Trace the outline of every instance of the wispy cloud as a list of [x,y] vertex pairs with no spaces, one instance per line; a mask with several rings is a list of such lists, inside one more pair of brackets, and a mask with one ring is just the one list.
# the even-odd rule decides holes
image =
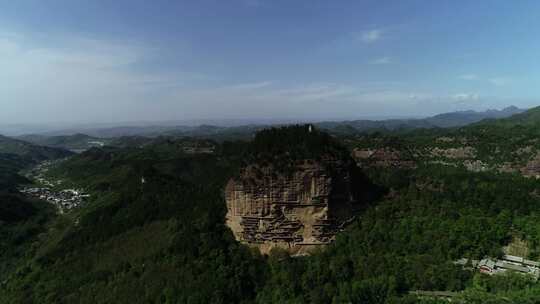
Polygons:
[[2,94],[0,101],[0,121],[5,122],[16,116],[18,121],[110,121],[146,119],[163,120],[214,117],[273,117],[308,116],[329,117],[348,116],[352,113],[360,113],[364,115],[410,104],[412,93],[420,96],[422,92],[395,89],[402,84],[374,82],[350,84],[328,82],[291,84],[279,83],[267,80],[256,80],[252,82],[223,84],[215,80],[189,83],[190,72],[175,72],[171,74],[164,72],[150,72],[131,68],[159,51],[139,45],[112,41],[78,39],[66,39],[60,47],[49,47],[39,44],[35,47],[29,47],[13,36],[8,37],[0,35],[0,90]]
[[281,98],[285,98],[292,101],[299,102],[319,101],[321,100],[334,101],[349,95],[357,93],[353,87],[347,85],[332,83],[322,83],[318,84],[312,84],[296,87],[285,89],[281,89],[273,93]]
[[487,82],[488,83],[495,86],[499,86],[500,87],[505,86],[513,82],[513,79],[508,77],[501,77],[485,78],[481,77],[476,74],[463,74],[458,76],[458,79],[469,81],[481,81],[485,83]]
[[[228,117],[320,117],[324,118],[374,114],[372,113],[414,115],[447,110],[457,106],[478,105],[485,99],[474,93],[444,94],[416,88],[406,83],[376,82],[351,83],[323,82],[286,83],[286,79],[275,81],[260,79],[244,82],[219,80],[205,81],[206,75],[187,72],[152,72],[137,65],[160,52],[156,49],[135,43],[77,38],[55,39],[63,42],[53,46],[40,44],[18,34],[0,34],[0,121],[35,121],[109,121],[150,119],[159,120]],[[372,43],[380,39],[382,34],[379,29],[364,33],[363,43]],[[372,64],[391,64],[395,58],[384,56],[368,61],[370,57],[363,59]],[[481,78],[482,82],[503,85],[509,82],[509,78],[498,77],[489,79]],[[476,74],[466,74],[459,77],[466,80],[480,79]],[[191,84],[190,78],[200,79]],[[352,38],[345,36],[350,44]]]
[[136,108],[142,103],[166,98],[169,92],[190,77],[188,72],[168,72],[154,73],[133,70],[132,66],[154,54],[154,49],[133,43],[68,37],[54,37],[62,43],[51,47],[35,42],[33,37],[20,35],[0,35],[0,96],[0,121],[9,121],[15,118],[19,121],[86,121],[115,120],[119,117],[136,119],[144,117],[149,111]]
[[370,29],[372,30],[368,30],[361,32],[358,36],[358,38],[363,42],[367,44],[375,43],[376,42],[382,39],[383,35],[383,30],[379,29]]
[[379,57],[381,58],[377,58],[371,61],[370,64],[375,65],[386,65],[392,63],[392,59],[389,57]]
[[213,109],[222,116],[234,117],[235,109],[242,109],[241,113],[245,117],[306,117],[313,118],[346,117],[363,116],[375,113],[385,113],[382,115],[394,115],[398,113],[405,115],[419,115],[450,110],[454,109],[458,100],[462,101],[479,99],[479,96],[472,94],[435,94],[427,91],[402,88],[403,84],[387,83],[359,83],[355,84],[333,83],[309,83],[293,85],[289,85],[264,81],[251,83],[193,90],[178,90],[175,100],[185,101],[182,107],[190,109],[196,118],[208,114],[208,108]]
[[457,93],[452,96],[453,100],[457,103],[464,103],[475,102],[480,100],[480,98],[479,94],[475,93]]
[[478,80],[481,78],[478,75],[474,74],[462,74],[464,75],[460,75],[458,78],[462,80],[472,81],[473,80]]
[[495,78],[488,79],[490,83],[496,86],[503,86],[507,85],[512,81],[510,78],[504,77],[495,77]]
[[272,82],[270,81],[261,81],[263,82],[244,83],[227,86],[226,87],[226,88],[233,89],[243,90],[258,89],[268,87],[272,85]]

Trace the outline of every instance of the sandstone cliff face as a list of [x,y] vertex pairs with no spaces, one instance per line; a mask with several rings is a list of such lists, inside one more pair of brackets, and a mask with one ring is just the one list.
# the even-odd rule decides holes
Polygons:
[[438,147],[433,148],[431,151],[431,155],[435,157],[442,157],[450,159],[470,159],[475,158],[476,152],[474,148],[469,146],[465,146],[465,147],[442,149]]
[[540,178],[540,153],[536,153],[538,154],[533,158],[532,158],[527,162],[525,166],[520,169],[521,173],[526,177],[529,177]]
[[243,169],[239,176],[229,181],[226,188],[227,216],[227,224],[233,232],[237,240],[258,247],[262,253],[268,253],[273,247],[280,247],[294,254],[305,254],[315,247],[330,243],[345,224],[352,220],[360,204],[356,200],[351,184],[353,178],[350,163],[329,160],[323,161],[304,160],[296,163],[289,174],[279,173],[271,166],[249,166]]
[[398,150],[388,147],[383,148],[367,149],[354,149],[352,153],[353,158],[361,165],[367,167],[384,167],[405,168],[410,169],[416,167],[416,163],[411,157],[407,157],[405,154]]

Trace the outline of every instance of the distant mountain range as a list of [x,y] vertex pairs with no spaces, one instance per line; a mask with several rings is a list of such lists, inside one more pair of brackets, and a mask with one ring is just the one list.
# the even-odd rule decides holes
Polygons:
[[518,108],[514,106],[510,106],[501,110],[488,110],[483,112],[471,111],[473,110],[452,112],[440,114],[431,117],[416,119],[399,119],[377,120],[361,120],[334,122],[324,122],[316,124],[320,127],[329,130],[346,130],[351,128],[355,131],[386,130],[391,131],[401,129],[436,128],[445,128],[460,127],[481,121],[485,119],[492,119],[505,118],[517,114],[525,112],[527,110]]
[[[169,137],[202,137],[219,141],[227,140],[250,139],[258,130],[282,124],[266,124],[262,123],[238,126],[218,126],[210,125],[188,126],[173,126],[169,125],[157,126],[131,126],[88,129],[72,129],[36,134],[22,135],[15,138],[0,137],[0,152],[20,154],[20,151],[32,151],[30,154],[38,158],[44,158],[39,154],[58,152],[55,150],[47,150],[43,147],[65,149],[80,152],[93,147],[107,145],[119,146],[134,145],[139,146],[147,143],[154,138],[162,136]],[[526,110],[512,106],[499,110],[489,110],[481,112],[473,111],[462,111],[445,113],[426,118],[410,119],[364,120],[336,121],[330,121],[314,123],[314,125],[331,133],[338,134],[353,134],[358,132],[391,131],[402,130],[406,131],[422,128],[426,129],[459,127],[496,119],[506,118],[508,119],[497,120],[497,124],[508,124],[515,120],[526,120],[534,110],[524,113]],[[38,151],[37,146],[45,150]]]
[[[471,110],[445,113],[426,118],[404,119],[369,120],[330,121],[320,122],[314,122],[318,127],[332,131],[341,132],[351,128],[355,131],[386,130],[428,128],[437,128],[460,127],[486,119],[495,118],[504,118],[516,114],[522,113],[526,109],[521,109],[514,106],[510,106],[501,110],[489,110],[482,112],[473,111]],[[165,135],[176,136],[209,136],[233,134],[243,136],[246,132],[250,134],[265,127],[272,125],[282,125],[291,123],[270,123],[266,121],[261,121],[260,123],[256,123],[234,126],[220,126],[205,124],[196,126],[188,125],[172,125],[168,124],[160,125],[141,125],[123,126],[99,128],[72,128],[49,132],[35,133],[48,136],[58,136],[82,134],[98,138],[110,138],[124,136],[142,136],[153,137]]]
[[0,154],[4,154],[15,155],[23,158],[24,160],[32,162],[37,162],[45,160],[65,157],[71,155],[72,153],[64,149],[60,148],[45,147],[43,146],[33,144],[25,141],[3,136],[0,135]]
[[539,106],[509,117],[502,117],[505,119],[487,119],[480,122],[474,125],[490,125],[504,127],[512,127],[516,126],[531,127],[537,127],[540,123],[540,106]]
[[110,140],[108,139],[97,138],[84,134],[77,133],[72,135],[62,135],[56,136],[36,135],[37,134],[29,135],[25,135],[17,137],[17,139],[25,141],[37,145],[50,147],[67,149],[72,151],[85,150],[92,147],[100,147],[109,144]]

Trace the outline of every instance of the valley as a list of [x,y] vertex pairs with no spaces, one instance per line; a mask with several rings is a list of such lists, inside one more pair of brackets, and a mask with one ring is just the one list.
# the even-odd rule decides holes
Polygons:
[[61,165],[61,163],[67,159],[60,159],[58,160],[51,160],[42,162],[28,170],[25,176],[32,185],[26,185],[18,190],[19,192],[27,196],[47,202],[53,205],[60,214],[62,214],[80,206],[91,196],[82,189],[67,188],[64,181],[47,175],[50,169]]
[[540,1],[449,1],[201,0],[111,0],[0,0],[0,304],[533,304],[540,304],[540,45]]
[[[0,302],[70,303],[74,298],[83,303],[130,303],[140,300],[206,303],[215,301],[255,303],[286,302],[294,298],[301,302],[433,303],[450,297],[456,303],[483,303],[487,299],[535,300],[540,289],[537,272],[517,271],[524,267],[503,259],[510,247],[515,257],[535,263],[540,259],[540,198],[536,167],[538,147],[536,123],[531,122],[539,109],[532,109],[516,117],[477,123],[460,128],[346,134],[321,130],[311,125],[297,125],[260,130],[251,140],[157,137],[142,141],[123,138],[110,140],[121,144],[92,147],[78,154],[51,153],[65,149],[49,147],[51,158],[44,160],[39,147],[29,143],[19,144],[27,150],[5,155],[0,164],[10,169],[1,207],[14,214],[0,226],[5,239],[4,269],[0,277]],[[24,282],[40,277],[38,285],[28,288]],[[32,212],[13,213],[27,203]],[[493,263],[493,275],[487,275],[484,269]],[[478,264],[469,268],[469,260]]]

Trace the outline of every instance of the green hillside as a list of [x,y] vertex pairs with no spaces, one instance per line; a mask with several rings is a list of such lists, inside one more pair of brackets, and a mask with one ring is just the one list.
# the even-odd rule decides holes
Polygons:
[[105,144],[110,141],[107,139],[103,139],[90,136],[83,134],[72,134],[74,135],[56,136],[34,135],[29,135],[19,136],[18,139],[29,142],[36,145],[58,148],[73,150],[78,150],[87,149],[90,147],[98,146],[101,144]]
[[522,127],[530,128],[531,127],[537,127],[540,123],[540,107],[536,107],[528,110],[522,113],[516,114],[510,117],[502,119],[488,119],[478,123],[477,126],[482,126],[503,127],[507,128]]
[[517,125],[534,126],[540,124],[540,107],[537,107],[530,109],[523,113],[514,115],[509,118],[505,119],[498,120],[498,124],[506,124],[510,125],[513,124]]
[[54,218],[54,209],[50,205],[43,202],[30,199],[20,194],[17,189],[18,185],[29,183],[28,179],[20,175],[20,171],[28,168],[42,161],[66,157],[73,154],[65,150],[39,146],[11,138],[0,136],[0,262],[0,285],[4,284],[7,274],[16,271],[17,267],[24,264],[27,260],[32,258],[34,246],[40,235],[48,230],[47,226]]
[[55,159],[65,157],[72,155],[72,153],[66,150],[62,149],[41,146],[29,143],[24,141],[11,138],[0,135],[0,153],[7,154],[12,154],[20,156],[30,161],[37,162],[50,159]]
[[[266,257],[236,242],[225,222],[224,184],[242,165],[253,160],[266,160],[278,154],[280,159],[349,154],[340,139],[299,126],[262,131],[250,142],[227,142],[216,144],[215,153],[185,153],[184,141],[164,140],[140,147],[92,149],[63,162],[48,173],[53,177],[65,179],[91,192],[92,198],[84,207],[62,216],[50,216],[46,210],[24,209],[17,211],[33,223],[42,223],[29,231],[21,244],[9,242],[4,245],[15,252],[6,259],[6,269],[0,276],[0,303],[354,303],[415,303],[422,301],[408,292],[416,290],[442,290],[459,292],[458,303],[483,303],[486,298],[494,303],[532,303],[540,299],[540,284],[521,276],[487,277],[453,264],[455,260],[463,257],[476,258],[501,256],[503,247],[517,234],[530,246],[530,259],[540,258],[540,199],[536,193],[540,181],[515,175],[486,172],[471,172],[462,167],[422,163],[415,169],[365,168],[364,173],[387,194],[374,203],[327,248],[308,257],[289,257],[286,252],[275,251]],[[435,135],[421,131],[396,142],[371,133],[369,140],[383,147],[389,145],[396,149],[413,148],[410,144],[428,146]],[[34,235],[44,229],[48,232],[36,239]],[[24,249],[25,254],[17,256]]]
[[[17,192],[17,186],[29,181],[18,173],[19,171],[33,164],[32,158],[23,153],[24,156],[0,153],[0,270],[0,286],[4,280],[7,274],[16,271],[17,267],[24,263],[32,257],[32,245],[38,238],[39,234],[43,233],[48,230],[46,226],[54,216],[54,211],[52,207],[45,203],[27,199]],[[40,154],[40,158],[45,154]]]

